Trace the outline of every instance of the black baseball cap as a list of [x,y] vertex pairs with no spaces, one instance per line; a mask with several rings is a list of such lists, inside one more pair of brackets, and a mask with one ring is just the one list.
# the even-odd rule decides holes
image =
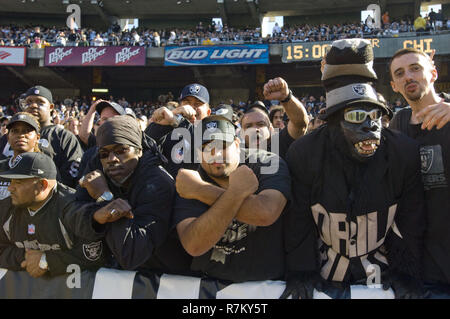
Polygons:
[[269,115],[269,112],[267,108],[263,102],[261,101],[255,101],[254,103],[249,106],[247,111],[246,113],[250,111],[253,108],[257,108],[263,111],[264,111],[265,114]]
[[50,90],[42,86],[33,86],[26,91],[24,96],[22,97],[25,98],[29,96],[40,96],[46,98],[51,104],[53,103],[52,94]]
[[30,114],[25,114],[21,113],[23,114],[15,114],[11,119],[7,126],[8,129],[10,129],[14,123],[18,122],[22,122],[27,124],[31,126],[35,131],[39,133],[41,131],[40,130],[37,123],[36,124],[36,119]]
[[100,115],[103,109],[107,108],[105,107],[110,107],[114,109],[119,115],[126,115],[127,113],[125,109],[119,104],[115,102],[107,101],[103,101],[96,105],[96,110],[98,113]]
[[202,85],[195,83],[194,84],[190,84],[184,87],[179,98],[179,102],[180,101],[189,96],[192,96],[198,99],[204,103],[208,103],[209,104],[210,99],[208,90]]
[[233,114],[234,110],[233,109],[230,105],[224,104],[220,104],[213,110],[212,115],[217,115],[222,116],[226,118],[230,121],[233,122]]
[[48,156],[42,153],[28,152],[19,155],[15,158],[10,169],[6,171],[0,173],[0,177],[8,179],[18,179],[39,178],[43,178],[52,180],[56,180],[57,174],[57,170],[55,165],[52,159]]
[[234,124],[229,120],[227,118],[220,115],[212,115],[202,120],[202,145],[203,145],[214,140],[221,140],[227,142],[233,142],[236,136],[236,130]]
[[11,118],[11,116],[7,116],[5,115],[0,118],[0,122],[3,122],[5,120],[10,120]]

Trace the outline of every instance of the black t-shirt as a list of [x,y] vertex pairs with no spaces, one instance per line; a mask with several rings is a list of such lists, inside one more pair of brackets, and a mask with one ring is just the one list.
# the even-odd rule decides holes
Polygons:
[[[285,128],[280,131],[278,132],[280,133],[275,134],[271,137],[271,141],[268,145],[268,151],[271,152],[278,153],[279,156],[284,160],[286,159],[286,155],[290,145],[296,140],[290,136],[288,131],[287,126]],[[274,149],[272,149],[272,144],[276,142],[276,139],[278,139],[279,147],[278,152]]]
[[[205,254],[193,258],[191,269],[195,271],[200,271],[204,274],[213,278],[238,282],[258,280],[282,279],[284,272],[283,215],[275,223],[266,227],[259,227],[233,220],[219,242]],[[245,164],[252,169],[259,181],[259,187],[255,195],[266,189],[274,189],[280,191],[289,202],[291,194],[289,173],[286,163],[275,154],[267,152],[253,150],[245,152]],[[174,227],[185,218],[199,217],[211,207],[199,201],[184,199],[177,195],[175,203],[172,226]],[[267,174],[261,169],[268,168],[270,160],[279,164],[277,172]],[[204,180],[213,184],[217,185],[204,171],[200,165],[199,172]]]
[[[450,283],[450,190],[449,186],[450,176],[450,124],[448,123],[438,131],[435,127],[430,131],[421,129],[421,124],[411,124],[409,123],[412,112],[411,108],[405,108],[397,113],[390,123],[390,128],[399,130],[418,141],[420,144],[420,154],[422,165],[422,173],[427,211],[427,230],[425,240],[424,265],[424,276],[426,281]],[[450,100],[449,95],[443,95],[447,102]]]
[[75,135],[69,131],[55,125],[51,125],[42,128],[40,134],[39,147],[43,153],[51,157],[59,171],[59,176],[58,180],[70,187],[74,187],[77,185],[79,164],[83,155],[83,151]]

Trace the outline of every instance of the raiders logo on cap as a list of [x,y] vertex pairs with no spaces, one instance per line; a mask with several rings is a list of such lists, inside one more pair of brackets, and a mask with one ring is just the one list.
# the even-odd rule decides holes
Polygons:
[[99,242],[93,242],[89,244],[83,244],[83,253],[86,258],[91,261],[95,261],[99,259],[101,255],[102,251],[102,241],[97,241]]
[[199,93],[200,89],[201,89],[199,85],[194,85],[192,86],[191,86],[189,90],[191,94],[195,94]]
[[33,91],[35,92],[34,93],[37,95],[41,92],[37,89]]
[[217,129],[218,125],[217,127],[217,122],[210,122],[206,124],[206,129],[208,130],[212,130]]
[[224,115],[228,113],[228,110],[224,108],[218,110],[214,113],[217,115]]
[[18,116],[18,119],[23,120],[26,118],[25,115],[22,114]]
[[362,85],[359,84],[357,85],[352,86],[353,91],[357,94],[363,96],[366,94],[366,88]]
[[18,155],[10,165],[10,168],[13,168],[17,166],[22,159],[22,156],[20,155]]

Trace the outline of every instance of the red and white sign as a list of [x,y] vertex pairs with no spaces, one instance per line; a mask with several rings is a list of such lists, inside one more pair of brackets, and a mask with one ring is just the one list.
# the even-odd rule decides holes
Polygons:
[[0,65],[24,66],[26,65],[26,48],[24,47],[8,47],[0,46]]

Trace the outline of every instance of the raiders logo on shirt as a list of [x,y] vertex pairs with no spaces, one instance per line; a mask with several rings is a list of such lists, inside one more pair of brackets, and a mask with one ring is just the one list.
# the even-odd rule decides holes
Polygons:
[[48,148],[49,146],[49,141],[46,139],[40,139],[38,142],[40,148]]
[[95,261],[99,259],[102,253],[102,241],[97,241],[99,242],[93,242],[89,244],[83,244],[83,253],[86,258],[91,261]]
[[447,183],[445,175],[444,168],[441,145],[429,145],[420,147],[421,169],[425,191],[426,190],[437,188],[447,187]]

